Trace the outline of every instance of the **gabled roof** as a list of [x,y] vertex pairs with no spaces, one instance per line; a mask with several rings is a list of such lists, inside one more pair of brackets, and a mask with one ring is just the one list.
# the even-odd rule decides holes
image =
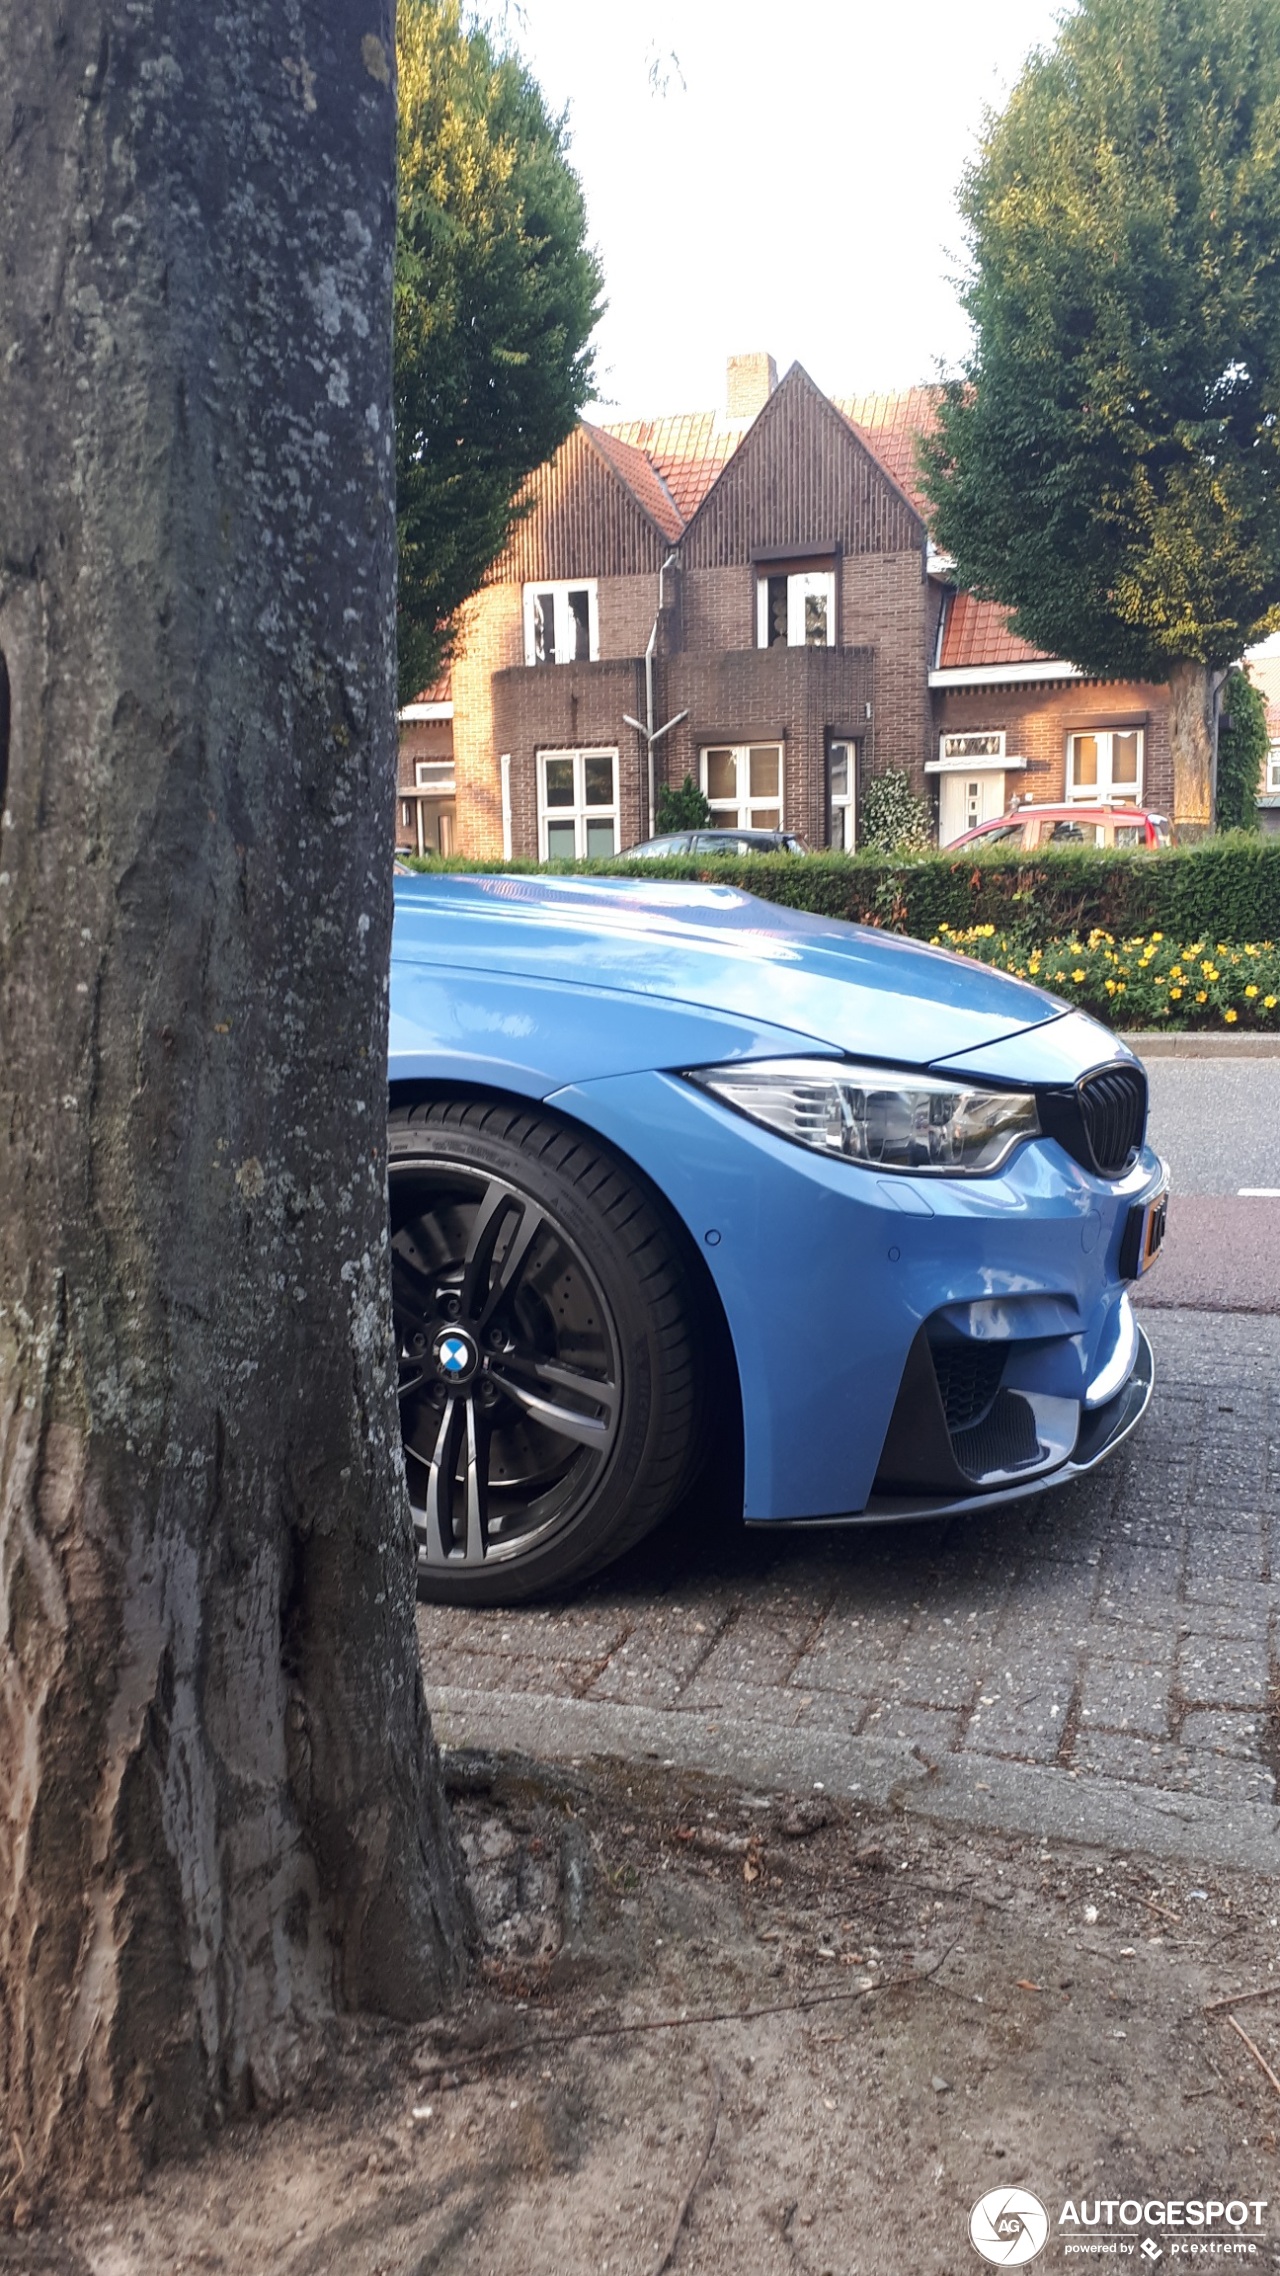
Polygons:
[[[756,422],[723,419],[712,410],[583,427],[650,520],[673,542],[681,536]],[[925,386],[894,393],[880,392],[827,399],[914,508],[927,521],[929,510],[916,462],[916,440],[933,430],[940,390]],[[1006,609],[959,590],[947,604],[937,665],[941,670],[1009,667],[1056,661],[1011,632]]]
[[652,464],[685,522],[691,518],[746,432],[746,424],[724,425],[713,412],[675,414],[660,418],[619,423],[600,430],[633,447]]
[[615,431],[585,421],[581,423],[586,434],[645,511],[669,540],[675,541],[683,530],[684,520],[658,468],[640,447]]
[[930,509],[922,488],[916,462],[916,441],[934,430],[939,390],[920,386],[897,394],[878,393],[833,399],[839,409],[860,432],[870,448],[927,520]]
[[989,665],[993,666],[1048,661],[1046,652],[1038,650],[1009,630],[1008,612],[998,604],[976,598],[971,592],[959,590],[948,601],[937,666],[944,670]]
[[[691,519],[754,422],[724,421],[713,411],[704,411],[610,424],[597,431],[629,445],[652,465],[685,522]],[[830,399],[919,513],[927,517],[928,505],[920,485],[915,458],[916,437],[933,429],[938,390],[920,386],[898,394],[878,393]]]

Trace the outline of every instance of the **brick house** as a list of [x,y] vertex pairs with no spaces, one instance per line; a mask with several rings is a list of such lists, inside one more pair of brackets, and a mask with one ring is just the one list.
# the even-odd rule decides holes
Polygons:
[[409,847],[540,858],[611,853],[651,834],[656,786],[692,774],[708,795],[716,822],[794,829],[812,845],[852,846],[866,781],[894,766],[934,799],[943,843],[1012,799],[1119,796],[1168,809],[1172,789],[1164,689],[1090,679],[1016,640],[1000,611],[957,589],[930,543],[915,468],[915,439],[933,415],[930,391],[832,400],[795,364],[779,383],[770,356],[731,359],[726,411],[604,426],[583,422],[527,485],[526,512],[488,582],[461,613],[449,687],[430,691],[404,714],[398,841]]
[[1006,811],[1012,803],[1114,800],[1171,812],[1173,788],[1167,689],[1161,684],[1088,678],[1074,666],[1037,651],[1010,632],[1004,610],[951,587],[944,604],[935,661],[929,675],[937,749],[926,770],[938,781],[939,838],[943,845],[977,823]]

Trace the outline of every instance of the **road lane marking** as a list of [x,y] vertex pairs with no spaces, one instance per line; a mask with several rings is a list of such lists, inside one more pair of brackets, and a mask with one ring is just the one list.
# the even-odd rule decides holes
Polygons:
[[1260,1198],[1275,1198],[1280,1199],[1280,1188],[1242,1188],[1237,1190],[1237,1197]]

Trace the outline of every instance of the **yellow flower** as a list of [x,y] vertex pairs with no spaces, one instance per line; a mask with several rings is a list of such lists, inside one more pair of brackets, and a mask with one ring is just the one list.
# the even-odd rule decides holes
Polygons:
[[1152,943],[1158,943],[1163,941],[1164,937],[1163,933],[1156,931],[1150,936]]
[[1255,984],[1248,984],[1245,988],[1244,993],[1247,999],[1256,997],[1259,991]]
[[1197,1003],[1204,1004],[1207,1000],[1207,992],[1202,990],[1197,992],[1195,999]]
[[1085,971],[1081,968],[1077,968],[1072,971],[1071,977],[1074,982],[1079,983],[1083,982],[1086,977]]
[[1238,1017],[1237,1012],[1233,1009],[1228,1009],[1223,1016],[1227,1024],[1235,1023]]
[[1263,1000],[1265,1008],[1270,1009],[1276,1008],[1278,998],[1274,995],[1268,995]]
[[1181,987],[1171,987],[1169,992],[1172,1001],[1180,998],[1183,992]]

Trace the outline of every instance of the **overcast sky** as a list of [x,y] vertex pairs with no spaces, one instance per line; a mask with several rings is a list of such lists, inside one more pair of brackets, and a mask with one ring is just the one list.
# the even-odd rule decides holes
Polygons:
[[585,0],[509,0],[509,30],[554,108],[568,107],[572,158],[584,185],[592,237],[603,260],[609,306],[598,335],[599,393],[614,417],[721,405],[726,356],[760,348],[774,353],[781,371],[798,359],[828,393],[910,386],[963,354],[966,333],[951,281],[963,255],[954,195],[989,105],[999,109],[1030,48],[1052,39],[1061,0],[695,0],[644,0],[639,8]]

